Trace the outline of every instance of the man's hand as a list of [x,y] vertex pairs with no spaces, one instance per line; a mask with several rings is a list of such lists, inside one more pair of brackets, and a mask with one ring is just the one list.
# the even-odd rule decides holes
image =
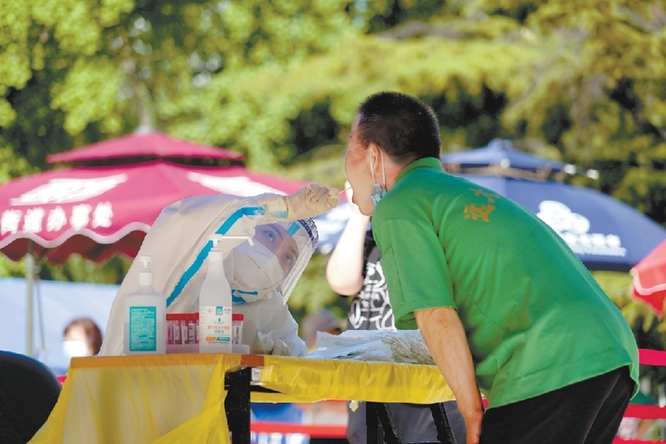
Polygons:
[[481,425],[483,417],[483,406],[475,377],[474,365],[464,329],[456,310],[450,307],[440,307],[415,311],[414,313],[417,324],[434,360],[454,394],[460,411],[466,421],[467,437],[467,444],[478,444],[481,432]]
[[483,416],[483,413],[480,411],[475,411],[470,414],[466,415],[462,414],[465,420],[466,426],[466,444],[478,444],[480,441],[481,428]]

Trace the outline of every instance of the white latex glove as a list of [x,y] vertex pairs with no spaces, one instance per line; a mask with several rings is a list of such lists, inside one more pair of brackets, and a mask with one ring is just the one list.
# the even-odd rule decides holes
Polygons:
[[280,356],[291,356],[291,352],[289,348],[285,342],[278,338],[271,337],[271,333],[265,334],[258,332],[258,334],[260,341],[260,345],[259,349],[254,352],[260,354],[270,354]]
[[260,331],[257,333],[260,343],[259,348],[253,352],[259,354],[271,354],[274,347],[274,341],[270,334],[265,334]]
[[339,191],[334,188],[329,188],[316,184],[312,183],[288,196],[283,196],[282,202],[276,199],[270,199],[265,203],[266,211],[266,216],[275,220],[282,220],[291,221],[318,216],[332,209],[338,205],[339,201]]
[[274,340],[274,346],[271,352],[272,355],[281,356],[290,356],[291,354],[290,350],[286,343],[279,339]]
[[295,220],[318,216],[336,207],[339,203],[339,191],[334,188],[327,188],[317,184],[312,183],[290,195],[285,197],[289,218]]

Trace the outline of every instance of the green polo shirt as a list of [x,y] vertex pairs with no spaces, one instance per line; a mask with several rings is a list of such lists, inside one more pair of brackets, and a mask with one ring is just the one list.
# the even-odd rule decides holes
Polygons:
[[633,379],[638,381],[638,353],[632,331],[618,309],[605,294],[582,263],[554,231],[527,209],[495,192],[444,172],[438,159],[426,158],[413,162],[400,173],[394,186],[376,206],[373,216],[373,234],[382,253],[381,263],[387,282],[397,328],[416,329],[413,311],[438,307],[455,307],[464,325],[475,365],[477,380],[491,407],[497,407],[533,397],[629,365]]

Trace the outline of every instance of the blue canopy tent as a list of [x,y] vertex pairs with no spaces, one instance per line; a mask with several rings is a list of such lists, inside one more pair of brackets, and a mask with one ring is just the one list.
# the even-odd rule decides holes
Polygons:
[[[64,374],[69,366],[69,360],[63,352],[62,345],[63,332],[68,323],[78,317],[89,317],[94,320],[104,335],[111,306],[119,287],[118,285],[83,283],[41,280],[35,283],[35,304],[36,308],[32,325],[35,325],[35,357],[46,364],[58,374]],[[0,278],[0,298],[3,302],[0,312],[0,349],[24,354],[26,349],[26,336],[27,318],[17,314],[26,312],[26,278]]]
[[569,169],[565,163],[542,158],[527,153],[516,149],[510,140],[493,139],[487,146],[464,151],[444,153],[439,157],[444,165],[456,165],[462,170],[467,170],[471,168],[479,168],[497,165],[503,168],[511,168],[528,171],[548,170],[554,172],[558,172]]
[[317,251],[322,254],[329,254],[335,246],[344,228],[348,218],[349,210],[349,202],[342,202],[335,208],[324,214],[316,217],[314,219],[318,231],[319,239]]
[[440,157],[445,171],[452,173],[464,173],[488,175],[495,175],[526,178],[536,180],[545,180],[553,175],[561,182],[566,174],[583,174],[593,178],[598,178],[598,172],[594,170],[584,170],[573,165],[539,157],[516,149],[510,140],[493,139],[487,146],[464,151],[443,153]]

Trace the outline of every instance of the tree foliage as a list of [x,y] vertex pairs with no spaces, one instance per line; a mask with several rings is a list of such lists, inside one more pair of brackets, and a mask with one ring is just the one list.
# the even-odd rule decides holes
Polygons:
[[[0,143],[11,146],[18,155],[26,157],[31,164],[45,167],[44,156],[101,139],[126,133],[142,124],[178,133],[199,141],[213,143],[198,127],[198,105],[212,76],[222,72],[249,69],[273,63],[280,64],[296,63],[309,55],[327,51],[343,36],[354,30],[343,1],[309,2],[294,0],[232,2],[131,0],[108,0],[101,3],[91,0],[40,1],[33,3],[5,1],[0,24],[3,29],[0,57]],[[233,143],[234,138],[219,142]]]

